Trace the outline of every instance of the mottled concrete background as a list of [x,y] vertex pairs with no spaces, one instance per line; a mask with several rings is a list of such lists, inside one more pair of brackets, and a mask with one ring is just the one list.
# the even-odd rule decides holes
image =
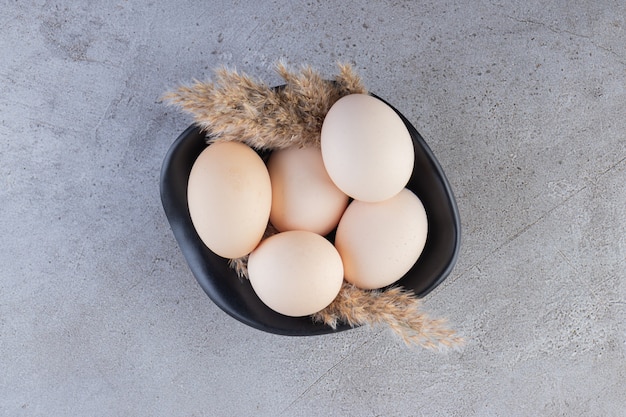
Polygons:
[[[618,0],[581,1],[549,0],[291,2],[285,1],[1,1],[0,23],[0,416],[625,416],[626,410],[626,4]],[[311,339],[273,336],[245,326],[226,315],[205,296],[188,269],[163,214],[159,194],[159,171],[166,150],[191,119],[158,101],[161,94],[181,82],[211,77],[212,69],[224,63],[272,83],[280,81],[271,66],[280,57],[292,64],[308,63],[332,77],[337,60],[352,63],[369,88],[401,110],[425,137],[447,174],[457,198],[463,225],[462,248],[457,266],[448,279],[425,299],[426,309],[449,320],[469,341],[464,351],[442,354],[407,348],[386,330],[365,328]]]

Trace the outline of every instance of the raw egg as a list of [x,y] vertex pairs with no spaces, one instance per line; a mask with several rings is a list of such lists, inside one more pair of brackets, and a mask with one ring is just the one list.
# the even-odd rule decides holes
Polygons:
[[322,236],[309,231],[286,231],[267,238],[249,255],[248,266],[249,279],[253,289],[261,301],[273,310],[285,315],[297,317],[313,314],[328,306],[339,293],[343,280],[343,267],[341,259],[335,247]]
[[321,152],[318,148],[300,148],[294,147],[272,152],[268,162],[268,169],[272,186],[272,205],[270,215],[270,222],[278,231],[303,230],[325,235],[337,226],[340,218],[348,204],[348,196],[344,193],[333,183],[325,169]]
[[208,248],[218,255],[227,258],[237,258],[248,254],[256,247],[262,238],[268,222],[271,205],[271,187],[269,175],[265,164],[255,151],[246,145],[238,142],[216,142],[207,147],[198,157],[192,167],[188,183],[188,202],[190,217],[199,237]]
[[321,132],[321,148],[324,164],[331,179],[341,190],[354,199],[369,202],[383,201],[397,194],[406,186],[413,170],[414,160],[413,142],[404,122],[393,109],[381,100],[367,94],[352,94],[343,97],[333,104],[324,119]]
[[362,289],[374,289],[384,287],[398,280],[409,271],[418,259],[425,245],[428,228],[427,217],[423,204],[413,192],[405,188],[393,197],[381,202],[371,203],[354,200],[347,208],[338,226],[335,239],[335,245],[343,261],[345,280]]

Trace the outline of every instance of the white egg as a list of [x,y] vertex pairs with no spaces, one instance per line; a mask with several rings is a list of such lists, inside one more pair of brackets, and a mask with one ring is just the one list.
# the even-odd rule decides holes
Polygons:
[[335,245],[343,261],[345,280],[362,289],[373,289],[385,287],[402,278],[417,261],[425,246],[428,229],[427,217],[423,204],[413,192],[405,188],[395,196],[382,202],[370,203],[354,200],[347,208],[338,226],[335,239]]
[[192,167],[188,183],[188,203],[191,220],[198,235],[205,245],[215,253],[226,258],[237,258],[248,254],[258,245],[268,224],[271,205],[271,187],[269,175],[265,164],[255,151],[246,145],[238,142],[217,142],[207,147],[198,157]]
[[326,172],[322,159],[321,151],[316,148],[300,148],[294,147],[272,152],[268,164],[268,169],[272,185],[272,208],[270,214],[270,222],[278,231],[297,230],[308,230],[324,236],[336,227],[348,203],[348,196],[336,187]]
[[341,259],[335,247],[322,236],[309,231],[287,231],[272,236],[264,240],[249,256],[248,265],[249,280],[255,292],[262,302],[275,311],[288,316],[304,316],[316,313],[330,304],[340,291],[343,280],[343,267]]
[[341,190],[354,199],[369,202],[383,201],[395,195],[405,187],[413,171],[414,159],[413,143],[409,132],[401,118],[393,109],[382,101],[372,96],[363,94],[352,94],[343,97],[333,104],[323,122],[321,133],[321,148],[324,164],[331,179]]

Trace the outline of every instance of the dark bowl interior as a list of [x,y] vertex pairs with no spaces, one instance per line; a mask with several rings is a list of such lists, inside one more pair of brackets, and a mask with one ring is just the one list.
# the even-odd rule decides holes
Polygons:
[[[196,233],[190,218],[187,202],[187,184],[191,167],[200,153],[207,147],[206,136],[196,125],[191,125],[176,140],[169,149],[162,166],[160,189],[164,210],[175,237],[190,268],[200,285],[213,302],[234,318],[254,328],[275,334],[299,336],[324,334],[351,329],[347,324],[334,329],[319,323],[314,323],[310,317],[288,317],[275,312],[261,302],[246,279],[241,279],[228,265],[228,260],[216,255],[205,246]],[[394,108],[407,127],[413,140],[415,156],[415,166],[407,187],[421,199],[426,211],[429,223],[428,237],[423,252],[414,266],[395,284],[411,290],[419,297],[424,297],[447,277],[455,264],[460,245],[460,221],[457,207],[448,182],[438,162],[420,134],[402,114]]]

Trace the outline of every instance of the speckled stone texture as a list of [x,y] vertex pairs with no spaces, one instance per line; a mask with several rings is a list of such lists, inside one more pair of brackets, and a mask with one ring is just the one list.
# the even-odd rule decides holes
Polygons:
[[[0,48],[0,351],[0,416],[359,416],[624,416],[626,405],[626,2],[610,0],[587,2],[547,0],[323,2],[173,1],[118,0],[112,1],[2,1]],[[428,311],[445,318],[468,339],[465,349],[442,354],[406,347],[384,328],[364,328],[306,339],[265,334],[235,321],[210,302],[192,276],[170,230],[159,199],[159,171],[165,152],[191,119],[159,101],[161,95],[181,82],[210,78],[213,68],[223,64],[275,84],[280,81],[271,66],[280,58],[293,65],[310,64],[328,76],[335,75],[337,61],[352,63],[368,88],[398,108],[425,137],[449,178],[461,213],[463,240],[458,264],[447,280],[424,300]]]

